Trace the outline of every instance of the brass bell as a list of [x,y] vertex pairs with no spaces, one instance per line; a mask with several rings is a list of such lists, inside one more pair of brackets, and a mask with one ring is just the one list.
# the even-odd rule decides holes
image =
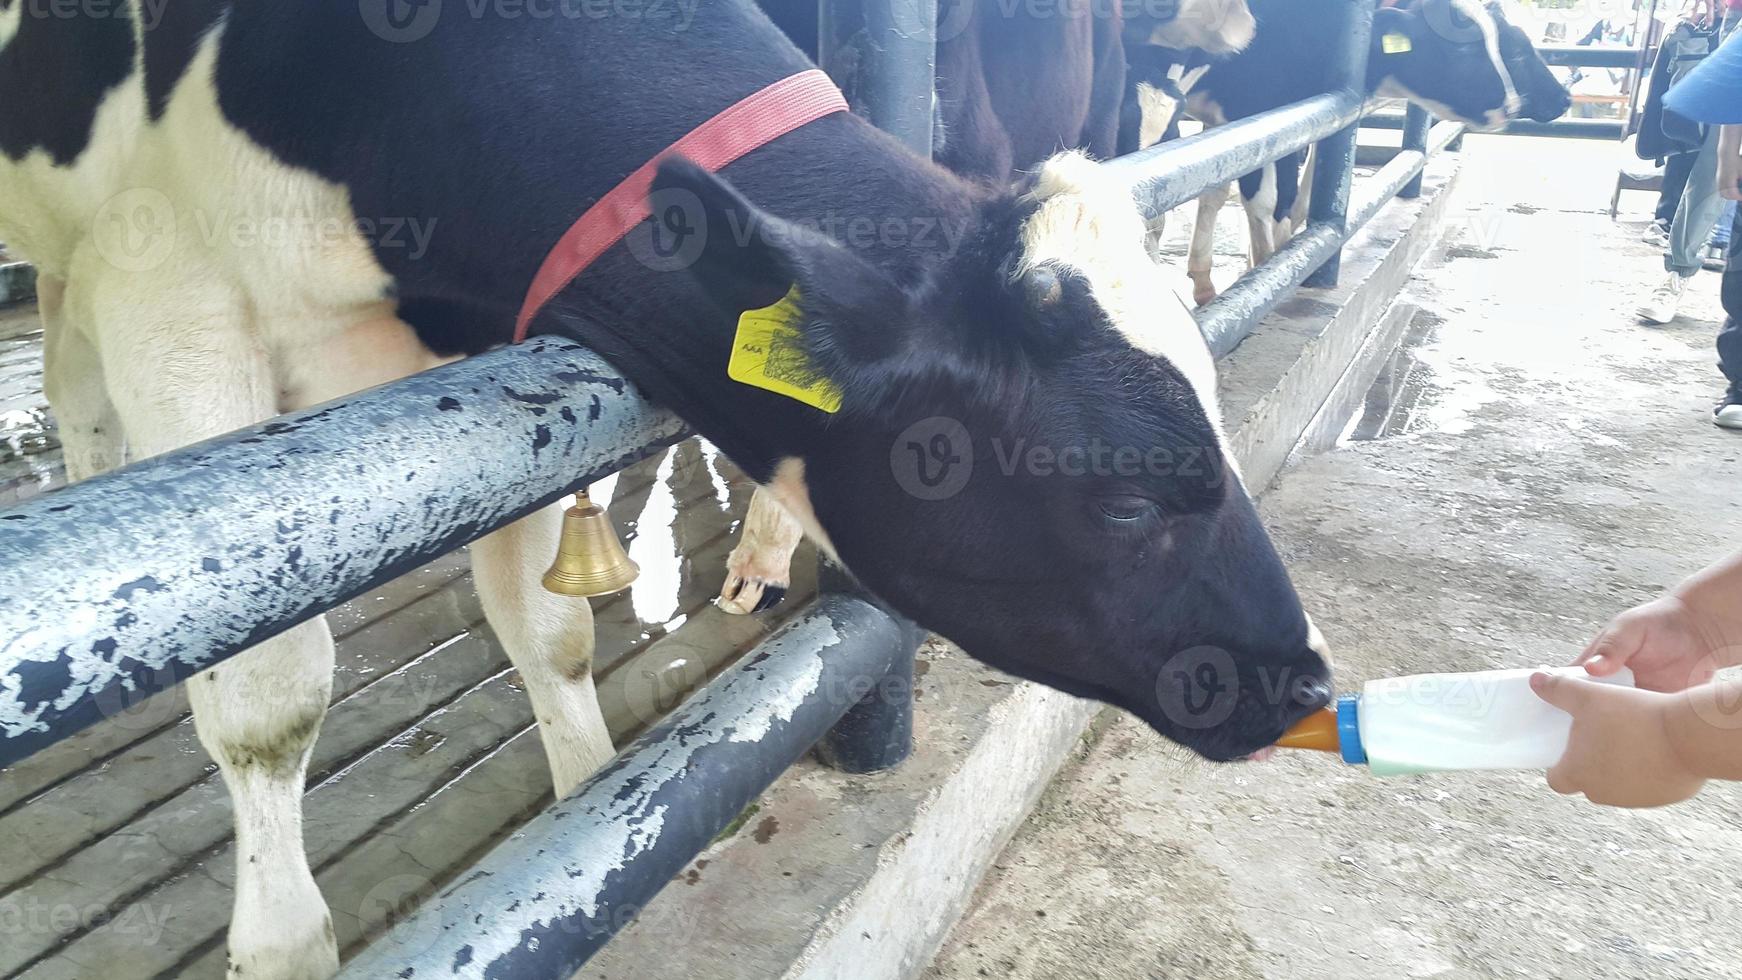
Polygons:
[[638,576],[639,568],[628,556],[604,510],[590,500],[586,489],[576,493],[573,505],[564,513],[561,537],[557,557],[541,581],[548,591],[561,595],[587,597],[608,595],[628,587]]

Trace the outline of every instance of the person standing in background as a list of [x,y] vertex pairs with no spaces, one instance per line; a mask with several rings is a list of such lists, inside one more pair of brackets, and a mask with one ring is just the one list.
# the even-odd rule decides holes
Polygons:
[[[1708,125],[1712,130],[1710,165],[1714,197],[1719,201],[1742,201],[1742,34],[1735,34],[1716,52],[1665,95],[1665,110]],[[1714,422],[1725,429],[1742,430],[1742,226],[1742,216],[1733,217],[1727,261],[1721,287],[1721,299],[1727,317],[1717,339],[1720,367],[1729,383],[1726,395],[1714,410]],[[1701,177],[1697,171],[1691,179]]]
[[[1638,309],[1638,315],[1646,322],[1659,325],[1671,322],[1676,316],[1687,285],[1702,267],[1705,249],[1724,205],[1717,182],[1719,126],[1707,125],[1689,173],[1687,184],[1673,220],[1664,259],[1666,277]],[[1731,37],[1742,20],[1742,0],[1724,0],[1723,12],[1719,20],[1718,37],[1722,43]],[[1678,111],[1671,99],[1679,83],[1665,97],[1666,120],[1672,114],[1689,118]]]

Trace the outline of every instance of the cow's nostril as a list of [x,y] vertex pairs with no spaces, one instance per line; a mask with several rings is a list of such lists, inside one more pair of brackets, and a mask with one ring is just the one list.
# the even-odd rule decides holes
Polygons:
[[1320,678],[1303,678],[1295,690],[1295,700],[1304,708],[1315,709],[1328,705],[1332,699],[1332,692],[1328,683]]

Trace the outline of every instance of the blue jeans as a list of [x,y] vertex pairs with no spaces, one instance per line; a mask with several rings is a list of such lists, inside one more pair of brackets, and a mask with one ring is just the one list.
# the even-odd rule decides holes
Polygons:
[[[1717,154],[1719,126],[1707,126],[1705,139],[1695,159],[1679,206],[1671,226],[1669,247],[1664,256],[1665,270],[1686,278],[1693,275],[1702,268],[1702,253],[1710,238],[1726,202],[1719,195],[1717,185]],[[1737,26],[1736,15],[1731,15],[1720,31],[1726,38]]]
[[1728,201],[1724,210],[1712,235],[1711,246],[1722,251],[1727,251],[1732,240],[1732,227],[1736,222],[1739,203],[1735,201]]
[[1727,263],[1721,286],[1721,297],[1726,318],[1717,340],[1720,367],[1730,383],[1732,393],[1742,398],[1742,212],[1732,202]]

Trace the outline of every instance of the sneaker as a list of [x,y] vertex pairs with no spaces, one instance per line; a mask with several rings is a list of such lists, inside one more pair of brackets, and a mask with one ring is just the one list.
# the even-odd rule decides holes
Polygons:
[[1642,232],[1641,239],[1644,243],[1658,247],[1667,247],[1670,239],[1671,225],[1669,221],[1655,220]]
[[1720,245],[1714,244],[1708,246],[1702,260],[1703,267],[1709,271],[1724,272],[1726,267],[1728,250],[1727,245]]
[[1649,298],[1637,310],[1639,317],[1649,323],[1660,325],[1667,324],[1676,318],[1680,302],[1688,282],[1692,277],[1685,277],[1672,273],[1653,291]]
[[1717,426],[1728,429],[1742,431],[1742,386],[1733,386],[1729,391],[1724,401],[1714,408],[1714,421]]

